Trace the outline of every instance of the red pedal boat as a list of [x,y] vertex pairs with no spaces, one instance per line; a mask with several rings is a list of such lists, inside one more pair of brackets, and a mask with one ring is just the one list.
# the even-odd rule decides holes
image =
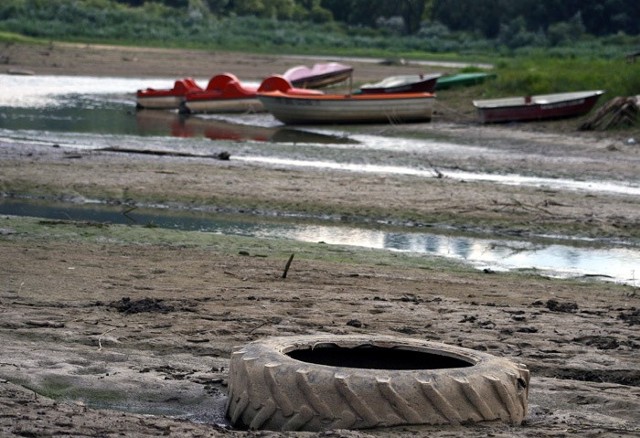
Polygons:
[[178,109],[186,94],[190,92],[198,91],[202,91],[202,87],[198,86],[193,78],[185,78],[175,81],[173,88],[169,89],[157,89],[149,88],[142,90],[138,90],[136,94],[136,102],[138,108],[155,109]]
[[230,73],[225,73],[216,76],[211,79],[205,90],[187,93],[183,102],[180,107],[180,112],[185,113],[230,113],[263,112],[264,108],[256,93],[278,90],[289,90],[293,93],[308,95],[323,94],[319,91],[295,88],[285,79],[281,76],[275,75],[266,79],[258,86],[243,85],[236,76]]

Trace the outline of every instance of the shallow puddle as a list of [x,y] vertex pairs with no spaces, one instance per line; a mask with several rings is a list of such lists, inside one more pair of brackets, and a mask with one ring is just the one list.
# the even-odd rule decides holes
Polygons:
[[53,219],[148,226],[270,239],[286,239],[330,245],[342,245],[385,250],[440,257],[463,261],[479,269],[490,271],[504,271],[520,269],[534,270],[541,275],[562,278],[579,278],[590,277],[638,286],[640,282],[640,249],[621,245],[610,245],[605,248],[585,241],[575,245],[532,241],[475,237],[471,236],[363,228],[330,224],[283,221],[271,221],[262,217],[258,219],[201,212],[178,211],[165,209],[140,208],[128,211],[122,207],[107,206],[99,204],[74,204],[0,200],[0,214],[35,217]]

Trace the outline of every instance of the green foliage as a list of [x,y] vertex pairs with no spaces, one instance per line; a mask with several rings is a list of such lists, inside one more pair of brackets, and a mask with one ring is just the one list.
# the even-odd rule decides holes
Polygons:
[[487,83],[486,92],[487,96],[503,96],[529,94],[541,94],[557,92],[604,89],[609,97],[635,95],[640,93],[640,63],[629,63],[622,59],[611,60],[580,57],[580,58],[551,58],[542,53],[538,53],[528,57],[519,57],[504,61],[496,66],[497,79]]
[[[578,20],[583,32],[601,36],[623,31],[628,34],[638,35],[640,31],[640,22],[638,18],[640,11],[638,0],[528,0],[455,0],[433,0],[430,19],[442,22],[453,30],[479,32],[486,38],[496,38],[501,28],[522,17],[526,32],[545,32],[554,26],[563,25],[554,29],[555,33],[559,32],[564,36],[569,27],[575,27]],[[573,36],[579,38],[579,32]]]
[[[615,94],[640,94],[638,64],[630,65],[624,64],[624,55],[640,48],[640,37],[620,33],[598,39],[585,33],[584,16],[575,14],[562,23],[550,26],[547,32],[529,30],[526,18],[518,17],[502,25],[496,39],[486,39],[473,32],[455,31],[439,22],[423,21],[418,32],[404,36],[402,31],[361,26],[353,27],[334,20],[329,5],[342,14],[350,12],[339,8],[343,0],[328,1],[314,0],[213,0],[133,1],[127,3],[140,5],[135,8],[114,0],[1,0],[0,5],[0,40],[15,39],[17,35],[44,41],[61,40],[143,45],[277,53],[301,53],[415,59],[464,59],[487,60],[498,64],[498,78],[486,92],[495,95],[535,93],[592,88],[604,88]],[[249,8],[254,2],[268,8],[261,11],[262,17],[225,15],[232,6]],[[383,3],[352,0],[360,12]],[[391,2],[384,2],[391,13],[400,11]],[[186,4],[182,9],[171,8],[168,4]],[[411,1],[397,3],[407,6]],[[282,18],[291,15],[291,20]]]
[[40,42],[39,40],[27,37],[23,35],[15,33],[9,32],[0,31],[0,42],[11,43],[36,43]]

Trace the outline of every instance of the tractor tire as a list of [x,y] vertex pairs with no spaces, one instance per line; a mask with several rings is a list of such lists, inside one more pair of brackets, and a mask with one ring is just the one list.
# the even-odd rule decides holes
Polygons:
[[279,337],[250,343],[232,353],[229,370],[229,397],[227,403],[227,415],[233,426],[242,429],[321,431],[333,429],[353,429],[422,424],[433,425],[466,423],[499,420],[518,426],[526,416],[528,403],[529,372],[525,366],[478,351],[431,342],[396,337],[355,335],[343,336],[320,335]]

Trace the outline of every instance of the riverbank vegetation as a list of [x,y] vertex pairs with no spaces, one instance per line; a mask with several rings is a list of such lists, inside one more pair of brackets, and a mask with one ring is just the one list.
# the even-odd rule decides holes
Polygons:
[[[606,89],[610,96],[640,94],[640,62],[628,63],[628,56],[640,50],[640,29],[637,22],[629,19],[629,12],[638,7],[635,2],[622,1],[606,3],[586,1],[574,6],[564,1],[561,7],[551,7],[558,2],[539,0],[527,10],[527,1],[506,3],[501,0],[464,1],[468,6],[452,9],[451,2],[406,0],[397,2],[348,0],[155,0],[4,0],[0,5],[0,41],[10,42],[20,39],[47,41],[52,40],[251,52],[380,57],[399,62],[406,60],[457,60],[490,62],[495,65],[497,76],[485,89],[486,96],[545,93],[583,89]],[[462,16],[454,11],[463,9],[476,11]]]

